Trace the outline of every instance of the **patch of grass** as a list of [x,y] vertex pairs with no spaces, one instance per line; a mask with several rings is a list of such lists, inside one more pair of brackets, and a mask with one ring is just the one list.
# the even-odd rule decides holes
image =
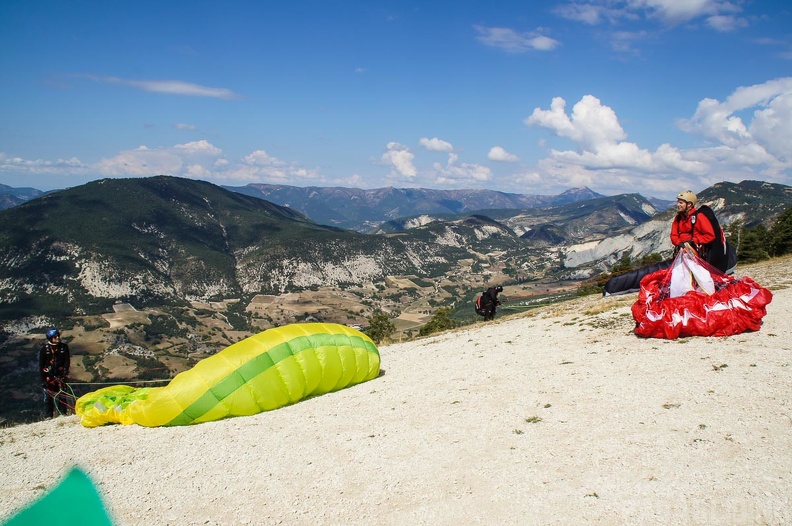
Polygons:
[[525,418],[525,422],[528,423],[537,423],[542,421],[542,418],[538,416],[533,416]]
[[525,433],[521,430],[519,429],[514,429],[512,434],[521,435]]
[[726,364],[722,364],[720,365],[714,365],[712,366],[714,371],[720,371],[720,370],[728,367],[728,365]]

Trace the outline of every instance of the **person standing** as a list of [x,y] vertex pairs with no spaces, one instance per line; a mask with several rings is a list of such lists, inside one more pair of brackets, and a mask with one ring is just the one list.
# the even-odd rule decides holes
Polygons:
[[699,257],[716,269],[724,273],[732,273],[736,262],[736,254],[726,238],[714,211],[706,205],[697,206],[697,197],[692,191],[688,190],[677,195],[677,213],[672,224],[670,237],[672,243],[675,247],[675,256],[681,247],[687,244],[693,248]]
[[70,352],[68,344],[62,342],[60,333],[58,329],[52,328],[46,331],[46,340],[42,345],[39,352],[39,368],[45,400],[45,417],[54,418],[56,406],[59,414],[66,415],[68,408],[67,397],[63,390],[68,378],[70,363]]
[[499,293],[503,291],[503,286],[498,286],[496,287],[490,287],[482,294],[480,302],[481,308],[484,312],[484,317],[485,321],[493,320],[495,316],[497,306],[501,304],[497,297]]

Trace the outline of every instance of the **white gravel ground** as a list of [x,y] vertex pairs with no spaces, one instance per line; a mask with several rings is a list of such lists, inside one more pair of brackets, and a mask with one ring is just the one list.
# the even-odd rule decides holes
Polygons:
[[36,499],[77,464],[94,480],[116,525],[423,524],[647,524],[791,524],[792,515],[792,258],[740,269],[776,294],[760,331],[726,338],[689,338],[673,341],[640,339],[633,335],[629,308],[636,296],[582,298],[515,317],[380,349],[384,375],[367,383],[255,416],[177,428],[107,427],[86,429],[75,416],[0,430],[0,522]]

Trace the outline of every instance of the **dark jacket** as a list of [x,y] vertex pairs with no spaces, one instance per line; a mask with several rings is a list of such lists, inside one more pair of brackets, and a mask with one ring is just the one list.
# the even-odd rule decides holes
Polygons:
[[45,386],[55,384],[60,380],[67,378],[69,373],[70,363],[70,355],[69,346],[62,342],[55,345],[45,342],[41,347],[39,353],[39,371],[42,382]]
[[481,307],[485,310],[494,310],[499,303],[497,298],[498,292],[495,287],[490,287],[482,294],[481,301]]

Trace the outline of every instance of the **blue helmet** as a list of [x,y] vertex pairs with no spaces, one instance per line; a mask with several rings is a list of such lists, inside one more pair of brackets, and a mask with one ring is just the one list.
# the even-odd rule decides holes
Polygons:
[[55,336],[60,336],[60,333],[58,329],[53,328],[46,330],[46,339],[51,341]]

